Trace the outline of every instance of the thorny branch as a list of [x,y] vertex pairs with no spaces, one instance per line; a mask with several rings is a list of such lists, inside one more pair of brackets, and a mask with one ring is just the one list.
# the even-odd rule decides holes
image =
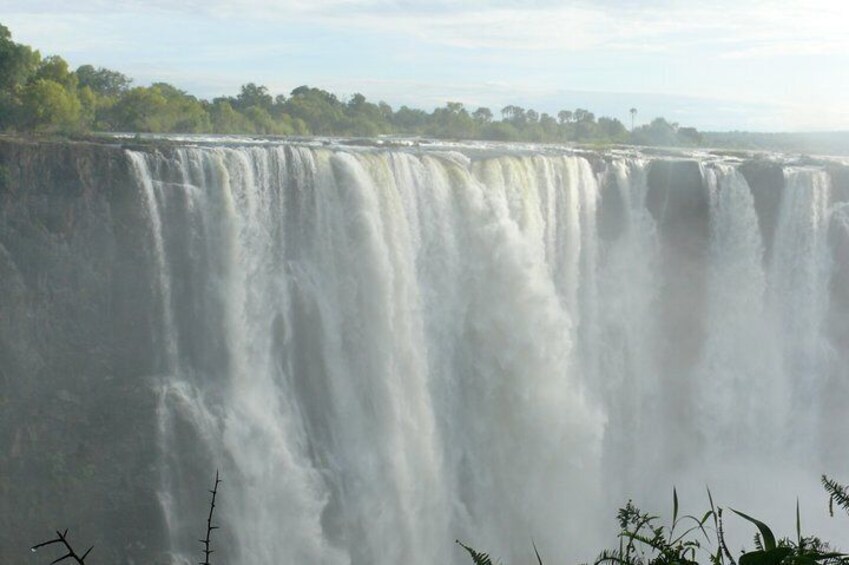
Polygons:
[[92,550],[94,546],[89,547],[81,556],[78,555],[68,541],[67,536],[68,531],[67,529],[62,532],[56,531],[57,538],[32,546],[30,550],[34,552],[43,547],[54,544],[60,543],[64,545],[68,553],[58,558],[51,562],[51,565],[64,561],[68,559],[73,559],[78,565],[85,565],[85,559]]
[[210,565],[209,558],[210,554],[214,552],[210,548],[211,535],[213,530],[218,529],[218,526],[214,526],[212,522],[218,488],[219,484],[222,482],[219,477],[219,473],[216,469],[216,475],[213,489],[209,491],[211,495],[210,507],[207,522],[207,529],[205,539],[199,540],[204,546],[204,561],[199,565]]

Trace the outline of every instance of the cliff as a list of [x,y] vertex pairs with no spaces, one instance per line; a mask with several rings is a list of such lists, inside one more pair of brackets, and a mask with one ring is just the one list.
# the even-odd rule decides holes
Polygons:
[[[215,557],[232,564],[321,563],[331,565],[463,563],[450,541],[466,538],[514,563],[520,560],[532,535],[550,555],[584,560],[604,543],[598,538],[613,508],[631,496],[665,502],[670,485],[692,477],[693,467],[718,481],[731,476],[727,462],[771,475],[765,486],[827,471],[849,457],[839,423],[849,397],[849,168],[837,161],[614,151],[596,153],[548,146],[365,144],[242,141],[55,141],[0,138],[0,562],[46,561],[26,549],[62,527],[100,563],[194,562],[206,510],[206,491],[217,466],[223,474]],[[763,486],[730,481],[725,492],[742,506],[764,499]]]
[[164,524],[156,493],[159,477],[156,465],[155,402],[147,376],[152,374],[150,287],[146,271],[150,258],[144,243],[146,228],[136,182],[131,178],[126,156],[119,146],[86,143],[40,142],[0,139],[0,166],[5,173],[0,190],[0,464],[0,562],[23,562],[28,546],[48,538],[55,529],[67,527],[80,546],[95,543],[97,563],[155,563],[164,543]]

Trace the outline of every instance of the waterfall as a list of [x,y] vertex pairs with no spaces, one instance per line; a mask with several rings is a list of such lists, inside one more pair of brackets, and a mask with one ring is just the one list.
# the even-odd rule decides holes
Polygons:
[[[232,563],[263,565],[286,562],[341,564],[466,562],[452,542],[456,537],[514,564],[530,559],[532,538],[546,557],[561,560],[589,559],[609,541],[616,507],[630,497],[660,511],[674,484],[690,486],[696,499],[705,483],[725,485],[730,473],[763,469],[765,485],[774,487],[793,472],[815,483],[828,451],[819,440],[833,412],[816,410],[840,374],[829,309],[834,265],[828,230],[839,230],[829,173],[813,168],[786,168],[770,255],[753,190],[735,163],[707,162],[697,165],[616,155],[598,163],[579,155],[369,149],[284,145],[180,147],[165,151],[127,150],[146,212],[156,326],[161,500],[176,563],[191,563],[203,503],[186,494],[199,477],[222,471],[220,554]],[[737,506],[770,495],[762,488],[740,489]]]

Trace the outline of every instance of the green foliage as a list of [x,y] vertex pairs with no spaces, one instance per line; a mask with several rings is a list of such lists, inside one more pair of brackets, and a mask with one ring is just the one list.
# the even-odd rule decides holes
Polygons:
[[250,119],[243,114],[236,111],[228,101],[220,99],[209,106],[209,112],[212,124],[213,132],[223,134],[232,134],[249,132],[255,133],[254,127]]
[[638,145],[673,146],[695,146],[700,145],[704,142],[702,134],[692,127],[680,127],[677,123],[669,122],[663,118],[655,118],[650,124],[638,127],[631,134],[631,142]]
[[332,135],[338,133],[342,129],[339,125],[348,124],[345,112],[346,106],[332,94],[323,90],[306,86],[302,86],[293,90],[290,97],[282,106],[281,112],[303,121],[311,133],[322,135]]
[[51,80],[42,78],[28,84],[24,90],[22,98],[22,108],[23,122],[29,129],[40,130],[73,129],[79,126],[82,109],[81,102],[74,92],[70,91],[61,84]]
[[445,139],[479,139],[499,141],[578,142],[599,145],[628,142],[659,145],[699,145],[703,136],[693,128],[681,128],[660,118],[630,134],[618,119],[596,116],[587,109],[562,110],[555,116],[514,105],[502,107],[498,121],[491,109],[482,106],[470,112],[461,102],[450,102],[430,112],[403,106],[395,112],[386,102],[371,102],[358,92],[345,101],[327,91],[306,85],[295,88],[288,97],[281,94],[274,96],[267,87],[252,82],[242,85],[237,96],[216,98],[211,101],[200,100],[164,82],[131,88],[132,80],[118,71],[84,64],[72,72],[64,59],[55,55],[44,58],[30,47],[14,43],[8,29],[0,25],[0,129],[51,131],[88,130],[163,133],[219,133],[224,134],[376,136],[388,134],[419,135]]
[[150,87],[138,87],[131,89],[119,99],[110,112],[112,127],[120,131],[159,132],[179,132],[198,133],[212,131],[212,123],[209,115],[203,105],[194,97],[166,83],[156,83]]
[[455,542],[460,545],[464,549],[468,552],[473,561],[475,565],[493,565],[492,561],[489,555],[485,553],[481,553],[468,546],[464,544],[458,540]]
[[[743,550],[738,560],[734,559],[727,547],[724,536],[722,508],[715,505],[711,493],[708,489],[709,508],[700,518],[692,515],[679,516],[679,503],[677,490],[673,489],[672,521],[667,527],[662,524],[659,517],[644,513],[630,501],[616,513],[620,531],[618,548],[601,551],[593,565],[698,565],[700,561],[712,565],[797,565],[849,565],[849,556],[835,550],[815,536],[803,536],[798,501],[796,507],[796,539],[777,538],[766,523],[731,508],[735,514],[756,527],[752,551]],[[849,488],[823,476],[823,485],[829,495],[830,510],[835,502],[849,514]],[[493,565],[489,556],[457,541],[467,551],[476,565]],[[535,545],[534,550],[538,563],[543,564]]]
[[162,123],[159,117],[163,115],[168,104],[167,98],[156,88],[136,87],[127,92],[112,109],[111,114],[114,127],[118,130],[146,132],[154,131],[156,126]]
[[[613,563],[635,565],[661,565],[670,564],[693,565],[697,564],[697,557],[705,542],[710,540],[706,527],[707,522],[713,515],[713,511],[708,511],[699,519],[693,516],[679,517],[677,491],[673,490],[673,520],[668,528],[659,524],[659,518],[642,512],[630,500],[624,508],[620,509],[617,516],[620,528],[620,541],[618,549],[602,551],[594,564]],[[681,525],[691,521],[691,526],[680,533]]]
[[835,503],[849,515],[849,487],[836,482],[825,475],[822,475],[821,480],[824,488],[829,496],[829,513],[833,516]]
[[118,97],[129,89],[132,80],[121,73],[100,67],[96,69],[91,65],[82,65],[76,71],[76,75],[81,88],[88,87],[95,93],[100,96],[111,97]]
[[472,113],[472,116],[478,124],[486,124],[491,122],[493,118],[493,112],[488,108],[484,107],[480,107]]
[[281,124],[275,121],[267,110],[260,106],[249,106],[244,110],[244,114],[252,124],[254,132],[260,134],[282,134],[291,133],[284,130]]
[[269,111],[274,103],[272,96],[268,93],[268,89],[264,86],[258,86],[253,83],[249,83],[242,86],[239,95],[235,98],[233,106],[238,109],[243,110],[253,107],[257,107],[264,110]]
[[11,32],[0,23],[0,129],[5,129],[16,126],[20,120],[20,101],[22,90],[26,84],[34,75],[40,63],[41,58],[40,54],[29,47],[12,42]]
[[68,64],[62,57],[53,55],[46,58],[42,61],[35,75],[36,80],[43,79],[55,82],[63,86],[69,91],[74,91],[78,85],[78,79],[76,75],[69,70]]
[[0,90],[7,91],[12,91],[23,86],[35,73],[39,66],[41,59],[39,52],[31,49],[30,47],[13,42],[11,33],[8,28],[0,24]]
[[95,122],[97,116],[98,104],[98,97],[88,86],[78,89],[77,95],[80,101],[81,107],[81,125],[86,129],[90,129]]
[[426,133],[434,137],[459,139],[473,137],[466,134],[475,130],[476,125],[474,120],[460,102],[448,102],[444,107],[435,109],[430,118]]
[[392,117],[392,124],[398,131],[414,133],[423,131],[428,122],[429,116],[425,111],[418,109],[412,109],[406,106],[402,106]]
[[732,508],[729,508],[735,513],[756,526],[759,530],[763,545],[763,549],[769,551],[777,548],[775,538],[768,526],[762,522]]

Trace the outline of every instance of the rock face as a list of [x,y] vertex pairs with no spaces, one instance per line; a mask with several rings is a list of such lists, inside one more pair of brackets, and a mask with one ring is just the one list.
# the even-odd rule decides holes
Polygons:
[[[849,397],[849,169],[836,162],[715,159],[501,147],[384,147],[301,143],[134,146],[104,143],[26,141],[0,138],[0,563],[24,563],[30,546],[62,527],[81,548],[95,544],[94,563],[186,563],[195,561],[206,510],[206,491],[218,465],[223,474],[216,558],[235,565],[314,563],[341,565],[466,563],[450,542],[459,536],[511,562],[522,561],[532,536],[548,554],[577,562],[591,557],[605,540],[595,540],[618,504],[630,497],[664,504],[671,484],[731,475],[725,463],[772,474],[764,484],[817,475],[849,457],[840,421]],[[740,507],[759,500],[765,486],[728,494]]]
[[22,562],[29,545],[47,539],[56,528],[68,528],[79,545],[95,543],[98,563],[154,563],[164,544],[162,515],[156,495],[155,399],[143,376],[151,374],[150,287],[146,271],[149,257],[137,184],[131,179],[126,157],[121,147],[63,143],[29,143],[0,140],[0,166],[5,172],[0,190],[0,462],[0,562]]

